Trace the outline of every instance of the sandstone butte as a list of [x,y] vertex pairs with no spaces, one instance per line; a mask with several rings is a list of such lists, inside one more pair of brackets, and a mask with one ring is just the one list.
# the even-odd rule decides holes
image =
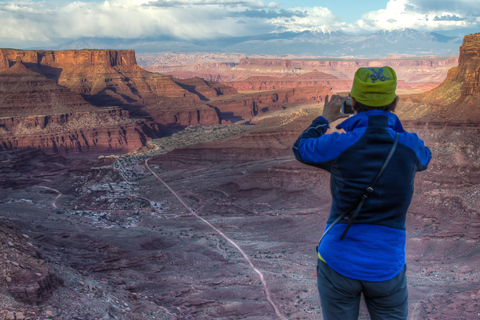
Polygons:
[[254,116],[273,110],[284,108],[288,104],[319,103],[330,91],[326,86],[318,86],[250,94],[238,94],[237,89],[218,82],[206,81],[200,78],[180,79],[146,71],[136,64],[135,52],[131,50],[73,50],[57,51],[0,49],[0,89],[2,93],[0,100],[0,148],[5,149],[33,147],[56,152],[115,150],[120,151],[133,150],[146,143],[149,139],[165,135],[169,127],[182,128],[187,126],[202,124],[206,125],[251,120]]
[[16,57],[16,61],[14,65],[0,73],[0,150],[6,150],[31,147],[57,152],[82,152],[95,150],[97,152],[108,150],[116,152],[125,152],[142,146],[149,136],[160,135],[160,128],[154,124],[139,120],[130,119],[128,111],[115,108],[99,108],[92,105],[80,96],[69,89],[58,85],[55,80],[47,78],[45,75],[32,71],[25,66],[20,57]]
[[464,41],[460,48],[460,52],[458,62],[458,66],[450,69],[446,78],[441,85],[423,94],[406,97],[406,103],[405,113],[410,114],[410,118],[418,118],[423,121],[435,121],[450,122],[467,123],[471,126],[477,126],[480,119],[480,86],[480,33],[464,36]]

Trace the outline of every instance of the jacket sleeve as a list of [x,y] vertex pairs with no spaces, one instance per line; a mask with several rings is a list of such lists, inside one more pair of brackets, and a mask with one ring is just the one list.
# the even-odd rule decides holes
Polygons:
[[419,161],[417,165],[417,171],[421,171],[426,170],[430,161],[432,157],[432,154],[429,148],[425,146],[422,140],[420,140],[420,141],[417,154],[418,154]]
[[324,169],[329,170],[329,167],[321,164],[322,161],[315,161],[318,160],[313,153],[316,151],[311,148],[311,144],[306,143],[307,141],[312,139],[316,140],[321,137],[324,136],[329,127],[329,124],[327,120],[321,116],[318,116],[312,123],[299,137],[295,142],[292,148],[294,154],[297,160],[308,165],[319,167]]

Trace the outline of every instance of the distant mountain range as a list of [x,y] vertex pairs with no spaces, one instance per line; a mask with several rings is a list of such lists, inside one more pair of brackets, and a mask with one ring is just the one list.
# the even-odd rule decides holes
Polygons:
[[427,55],[447,56],[458,55],[458,48],[462,41],[463,37],[449,36],[431,32],[422,32],[412,29],[403,28],[391,31],[379,31],[374,33],[357,35],[349,34],[339,31],[313,31],[273,33],[255,36],[243,37],[236,37],[222,36],[218,38],[207,40],[185,40],[174,38],[155,38],[129,39],[97,38],[84,38],[64,43],[54,48],[47,48],[56,50],[77,49],[133,49],[140,53],[149,52],[230,52],[250,54],[285,55],[301,55],[335,57],[379,58],[392,55],[410,55],[414,56]]

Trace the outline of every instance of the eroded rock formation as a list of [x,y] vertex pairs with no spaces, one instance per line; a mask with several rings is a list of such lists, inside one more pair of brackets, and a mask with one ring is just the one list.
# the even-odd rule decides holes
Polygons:
[[[41,51],[0,49],[0,100],[1,116],[10,118],[2,120],[1,129],[11,136],[3,139],[3,148],[31,146],[42,146],[55,150],[76,148],[83,150],[102,145],[111,148],[130,149],[138,147],[148,139],[167,132],[160,130],[159,125],[174,126],[184,126],[200,124],[216,124],[221,123],[217,111],[207,106],[202,102],[222,96],[237,94],[236,90],[221,83],[195,78],[183,80],[146,71],[136,64],[134,50],[87,50]],[[75,119],[74,131],[64,137],[65,130],[59,135],[45,129],[53,129],[52,123],[58,120],[57,125],[65,125],[65,119],[70,119],[70,127],[75,112],[81,112],[84,117],[92,117],[91,113],[99,112],[98,120],[112,115],[111,106],[120,107],[124,111],[118,111],[114,116],[117,120],[122,119],[117,125],[122,129],[112,130],[106,122],[94,128],[82,128],[79,119]],[[105,134],[108,138],[102,142],[96,141],[97,137]],[[131,115],[144,120],[126,120]],[[34,132],[33,127],[39,128],[44,131]],[[108,112],[102,111],[105,107],[110,107]],[[149,128],[148,132],[143,132],[143,128]],[[36,116],[31,120],[27,116]],[[14,132],[20,136],[12,136]],[[48,128],[46,122],[51,124]]]
[[208,105],[218,110],[221,119],[234,122],[241,120],[251,121],[255,116],[263,114],[269,111],[280,110],[288,106],[304,104],[318,104],[324,101],[325,96],[331,94],[331,90],[325,86],[311,86],[307,87],[299,87],[292,89],[278,90],[252,94],[241,96],[236,96],[224,99],[219,99],[208,103]]
[[107,106],[129,104],[141,104],[144,100],[158,96],[181,97],[188,96],[195,100],[195,95],[177,85],[170,76],[150,73],[137,66],[134,50],[77,50],[55,51],[33,51],[0,49],[0,60],[7,60],[10,67],[18,57],[32,70],[45,75],[49,78],[56,80],[59,85],[69,88],[74,92],[82,95],[90,102],[98,106]]
[[31,305],[39,305],[47,301],[51,296],[54,290],[60,285],[62,281],[51,267],[42,260],[38,248],[31,242],[33,242],[28,236],[20,234],[14,225],[9,224],[0,226],[0,245],[2,248],[2,255],[0,258],[0,268],[2,275],[0,282],[3,288],[8,288],[8,291],[14,299],[20,302]]
[[[162,57],[157,60],[150,57],[143,57],[143,66],[148,70],[172,75],[176,77],[183,78],[198,76],[205,79],[225,82],[241,91],[282,89],[291,88],[296,81],[299,86],[305,85],[307,75],[315,75],[310,80],[322,81],[329,80],[328,86],[337,91],[348,91],[354,73],[358,67],[372,67],[388,65],[395,69],[400,80],[400,89],[423,91],[434,88],[432,86],[422,87],[427,83],[439,85],[445,79],[448,69],[455,66],[458,62],[456,57],[443,58],[439,57],[405,58],[397,56],[374,60],[360,59],[311,59],[307,60],[302,59],[248,58],[241,58],[232,54],[232,61],[236,63],[211,63],[211,55],[203,55],[198,54],[191,56],[184,54],[172,54]],[[177,62],[179,58],[183,59],[182,63]],[[227,58],[222,56],[222,62]]]
[[148,72],[137,65],[134,50],[89,50],[39,51],[0,49],[0,72],[12,66],[17,58],[21,59],[28,68],[49,78],[56,80],[59,85],[69,88],[72,92],[80,94],[87,100],[97,106],[118,106],[127,105],[140,106],[159,97],[185,97],[198,101],[206,94],[210,97],[221,95],[233,91],[222,85],[210,82],[206,82],[201,79],[192,79],[185,81],[178,81],[171,76]]
[[98,109],[84,100],[81,96],[64,87],[58,85],[55,80],[49,79],[44,75],[28,69],[18,56],[15,64],[10,68],[0,72],[0,108],[2,117],[10,117],[34,115],[49,115],[65,113],[94,111]]
[[164,98],[160,98],[148,105],[144,108],[156,123],[170,127],[180,128],[193,125],[212,125],[219,124],[221,121],[219,112],[213,108],[205,104],[200,104],[184,98],[172,98],[168,99]]
[[480,121],[480,90],[480,33],[465,36],[464,41],[460,49],[460,54],[458,62],[458,66],[450,69],[446,78],[440,86],[432,90],[421,95],[407,98],[407,110],[423,109],[422,114],[425,120],[469,123],[474,124]]
[[79,95],[74,93],[69,89],[58,85],[55,80],[48,78],[44,75],[28,69],[18,56],[14,65],[0,73],[0,150],[9,150],[17,148],[33,147],[55,152],[97,151],[126,152],[142,146],[152,137],[157,137],[162,133],[159,126],[145,120],[131,120],[128,111],[115,108],[97,108],[86,101]]
[[[165,134],[168,127],[182,128],[192,125],[208,125],[241,121],[250,121],[256,116],[272,110],[278,110],[294,104],[323,102],[324,96],[330,93],[331,81],[345,82],[323,72],[314,72],[299,76],[302,87],[297,89],[298,83],[286,80],[279,85],[275,78],[260,89],[283,89],[263,93],[239,94],[235,88],[219,82],[209,81],[196,77],[189,79],[180,79],[148,72],[137,66],[134,51],[94,50],[34,51],[0,49],[0,89],[3,94],[0,100],[1,116],[0,127],[2,139],[0,145],[2,149],[33,147],[54,151],[82,151],[95,149],[128,150],[144,145],[149,138]],[[257,84],[252,84],[250,89],[257,90]],[[291,62],[287,61],[284,66],[291,67]],[[137,120],[129,119],[133,115]]]

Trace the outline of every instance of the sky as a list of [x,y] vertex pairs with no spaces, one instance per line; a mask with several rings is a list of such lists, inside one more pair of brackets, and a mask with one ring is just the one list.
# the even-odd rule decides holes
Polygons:
[[306,30],[326,32],[336,30],[355,34],[403,28],[410,28],[427,32],[436,32],[446,34],[463,30],[480,30],[480,0],[290,0],[280,1],[242,0],[88,0],[78,1],[56,0],[41,1],[37,0],[0,0],[0,47],[25,48],[42,45],[46,46],[86,37],[128,38],[169,37],[184,39],[212,39],[223,36],[246,36],[285,31],[301,32]]

